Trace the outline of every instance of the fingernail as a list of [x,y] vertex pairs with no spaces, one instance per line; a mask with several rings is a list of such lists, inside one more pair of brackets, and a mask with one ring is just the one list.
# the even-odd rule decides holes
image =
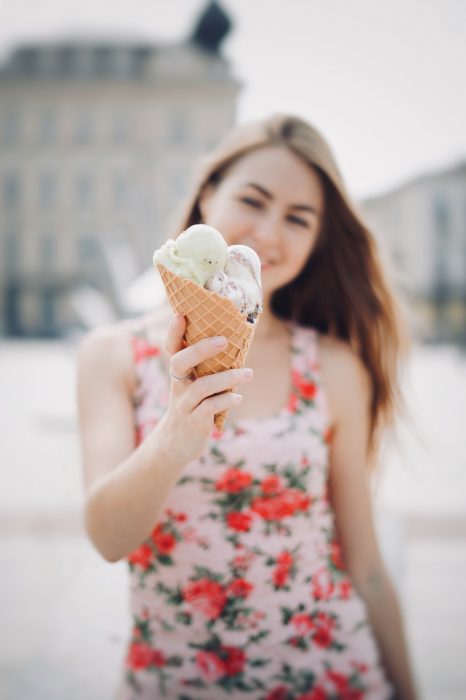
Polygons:
[[220,347],[226,344],[226,338],[223,336],[219,336],[211,338],[211,344],[217,347]]
[[242,401],[243,397],[241,394],[233,394],[232,397],[234,404],[238,404]]
[[243,371],[244,376],[247,378],[252,378],[253,374],[253,370],[250,368],[245,368]]

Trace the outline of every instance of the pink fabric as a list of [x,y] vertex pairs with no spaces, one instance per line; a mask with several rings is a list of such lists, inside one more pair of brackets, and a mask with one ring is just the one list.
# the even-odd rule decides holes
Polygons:
[[[129,558],[133,625],[118,699],[123,700],[166,698],[170,700],[322,700],[326,698],[385,700],[394,692],[380,664],[378,649],[368,620],[366,607],[347,574],[335,533],[334,514],[328,499],[328,444],[331,439],[326,398],[320,374],[317,331],[292,325],[292,390],[286,406],[274,416],[227,423],[222,435],[214,432],[204,456],[188,464],[166,500],[164,509],[149,538]],[[134,399],[136,441],[143,440],[164,413],[170,385],[158,351],[144,330],[132,338],[138,383]]]

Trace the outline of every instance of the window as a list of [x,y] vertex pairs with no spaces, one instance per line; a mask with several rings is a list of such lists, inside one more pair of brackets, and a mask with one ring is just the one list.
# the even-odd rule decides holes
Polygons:
[[79,236],[78,243],[78,255],[79,267],[85,270],[91,268],[93,269],[99,256],[99,248],[97,240],[93,236],[86,234]]
[[55,269],[56,257],[56,251],[57,243],[56,239],[51,231],[45,229],[39,239],[39,264],[42,271],[50,272]]
[[20,181],[18,175],[13,172],[7,172],[4,177],[3,184],[3,202],[6,210],[11,210],[18,207],[20,203]]
[[120,110],[115,111],[113,114],[112,121],[111,134],[112,142],[117,145],[121,144],[125,144],[128,142],[130,134],[130,121],[129,116],[126,110]]
[[112,73],[119,78],[125,78],[131,75],[131,51],[125,48],[123,48],[114,50],[111,57]]
[[1,117],[1,141],[3,146],[8,147],[17,146],[20,141],[20,132],[21,118],[19,109],[10,106]]
[[436,234],[439,239],[443,239],[447,237],[449,232],[449,213],[447,205],[445,201],[442,197],[437,197],[434,201],[434,223]]
[[78,145],[82,146],[90,144],[92,137],[92,121],[89,112],[81,111],[76,116],[75,121],[74,138],[74,142]]
[[450,214],[447,203],[442,196],[438,196],[434,199],[433,208],[434,230],[433,265],[433,284],[435,297],[440,301],[444,299],[447,294],[447,290],[449,278],[450,222]]
[[92,181],[90,175],[86,173],[79,173],[76,178],[76,203],[78,207],[84,207],[84,208],[92,206],[93,202],[93,196]]
[[75,66],[75,51],[72,47],[66,46],[62,46],[57,50],[56,55],[56,60],[57,68],[60,74],[67,77],[73,75],[74,70]]
[[113,73],[114,64],[113,49],[110,47],[101,46],[94,51],[94,73],[98,76],[111,76]]
[[20,236],[19,229],[12,225],[6,227],[4,241],[4,253],[5,269],[7,274],[13,274],[19,270],[20,250]]
[[41,172],[39,179],[39,206],[45,209],[51,207],[55,204],[56,196],[56,180],[52,172]]
[[55,144],[57,137],[57,118],[55,113],[49,109],[40,114],[38,122],[38,143],[42,146],[49,146]]

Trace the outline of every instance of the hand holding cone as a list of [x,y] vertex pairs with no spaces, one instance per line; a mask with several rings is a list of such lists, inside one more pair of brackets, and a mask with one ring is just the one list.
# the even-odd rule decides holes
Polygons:
[[[174,311],[186,317],[186,329],[185,336],[186,344],[190,345],[206,337],[218,335],[224,335],[228,341],[228,345],[224,351],[201,363],[195,367],[195,372],[198,377],[229,369],[244,367],[247,355],[254,333],[256,324],[250,324],[230,300],[207,290],[188,279],[184,279],[160,265],[159,270],[171,305]],[[215,424],[218,430],[222,432],[227,412],[215,414]]]
[[[228,249],[220,234],[210,227],[199,225],[190,228],[175,241],[169,241],[154,253],[154,265],[160,272],[170,304],[175,311],[186,318],[185,343],[190,345],[206,337],[223,334],[229,343],[224,351],[196,366],[195,373],[198,377],[224,370],[244,367],[247,355],[261,311],[260,274],[260,262],[254,251],[246,246],[232,246]],[[218,275],[223,275],[222,285],[225,295],[211,291],[199,283],[200,275],[206,286]],[[215,231],[215,255],[209,255],[209,246],[205,245],[201,253],[203,241],[202,229],[206,229],[206,235],[211,237]],[[222,432],[227,411],[215,415],[215,426]],[[196,243],[192,258],[186,256],[186,250],[193,239],[189,232],[195,235]],[[239,278],[228,278],[229,250],[231,269],[239,270]],[[232,299],[241,301],[240,309],[227,295],[233,289]],[[177,244],[180,239],[185,254],[180,257]],[[214,266],[209,277],[204,273],[214,261]],[[224,257],[221,240],[226,248]],[[241,274],[244,278],[244,288],[242,284]]]

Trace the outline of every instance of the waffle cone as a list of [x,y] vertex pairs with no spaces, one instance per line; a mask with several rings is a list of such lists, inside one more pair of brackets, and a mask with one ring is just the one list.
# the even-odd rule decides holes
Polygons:
[[[257,323],[253,324],[248,322],[245,315],[241,313],[232,301],[206,289],[188,279],[182,278],[161,265],[157,265],[169,300],[174,311],[184,316],[186,320],[185,343],[189,346],[206,337],[217,335],[226,336],[228,343],[226,349],[213,357],[202,362],[194,368],[196,376],[200,377],[229,369],[244,367],[247,355]],[[215,415],[215,424],[218,430],[222,431],[228,411],[224,411]]]

